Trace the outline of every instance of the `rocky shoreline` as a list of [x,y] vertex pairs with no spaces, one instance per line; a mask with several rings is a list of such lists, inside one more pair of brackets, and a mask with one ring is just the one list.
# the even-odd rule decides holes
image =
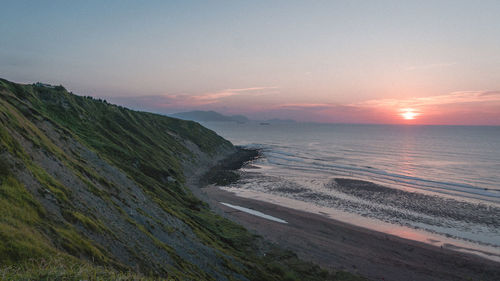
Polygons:
[[227,157],[220,161],[214,166],[210,168],[208,172],[202,177],[200,181],[200,185],[205,186],[209,184],[223,185],[227,185],[237,181],[239,178],[239,173],[236,171],[241,168],[248,162],[260,157],[260,151],[258,150],[242,148],[243,147],[236,147],[236,152]]

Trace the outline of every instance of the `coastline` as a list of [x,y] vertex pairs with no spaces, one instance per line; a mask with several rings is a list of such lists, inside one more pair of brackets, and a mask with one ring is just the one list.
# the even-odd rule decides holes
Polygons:
[[[241,197],[210,184],[210,181],[200,180],[198,186],[203,188],[196,193],[201,193],[204,200],[208,202],[216,212],[229,218],[242,225],[251,231],[284,248],[292,250],[302,258],[316,263],[327,269],[343,270],[362,275],[373,280],[500,280],[500,263],[495,262],[478,256],[407,239],[343,222],[321,215],[293,209],[262,201]],[[228,171],[238,169],[245,163],[253,159],[258,154],[249,154],[246,149],[246,154],[236,153],[223,160],[216,166],[209,171],[212,177],[222,171],[222,175],[227,175]],[[286,221],[286,224],[270,220],[231,208],[227,205],[235,205],[254,210]]]

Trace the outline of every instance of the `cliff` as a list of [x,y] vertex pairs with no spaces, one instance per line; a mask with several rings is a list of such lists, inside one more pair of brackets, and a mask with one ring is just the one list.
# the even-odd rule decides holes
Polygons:
[[[172,280],[282,280],[286,277],[296,280],[305,276],[307,280],[337,280],[340,275],[331,274],[311,264],[298,261],[292,253],[258,247],[259,240],[240,226],[215,214],[186,187],[186,182],[200,176],[200,173],[237,150],[232,144],[197,123],[144,112],[138,112],[89,97],[78,96],[68,92],[62,86],[50,87],[44,84],[22,85],[0,79],[0,277],[16,279],[62,278],[73,279],[135,279],[162,278]],[[291,266],[291,260],[301,267]],[[273,256],[273,264],[268,263]]]

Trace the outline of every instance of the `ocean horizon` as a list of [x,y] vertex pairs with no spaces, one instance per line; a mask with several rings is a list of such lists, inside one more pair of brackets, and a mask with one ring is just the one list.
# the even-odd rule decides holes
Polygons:
[[260,150],[262,156],[241,170],[241,179],[235,184],[222,188],[241,196],[266,201],[300,210],[319,213],[335,219],[357,224],[364,227],[439,246],[447,245],[456,249],[479,254],[491,259],[500,260],[500,177],[500,127],[492,126],[402,125],[298,123],[268,123],[203,122],[202,124],[237,145]]

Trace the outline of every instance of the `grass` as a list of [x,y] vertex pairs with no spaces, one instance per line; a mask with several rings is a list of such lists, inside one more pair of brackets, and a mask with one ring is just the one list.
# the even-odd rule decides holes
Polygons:
[[132,280],[142,280],[146,281],[153,280],[166,280],[164,281],[177,280],[173,278],[153,276],[149,276],[139,273],[131,271],[119,271],[111,267],[97,266],[87,262],[81,262],[72,260],[68,261],[66,256],[55,255],[45,259],[30,259],[23,263],[15,265],[0,267],[0,280],[24,281],[35,280],[45,281],[82,280],[102,281],[109,280],[125,281]]
[[[147,254],[137,256],[142,273],[138,273],[122,264],[100,244],[86,236],[86,232],[113,237],[111,232],[94,214],[76,208],[72,186],[67,186],[56,176],[50,174],[34,161],[26,149],[27,144],[56,160],[83,182],[91,193],[96,195],[118,210],[121,217],[147,236],[157,247],[163,249],[176,264],[165,265],[164,278],[169,272],[170,278],[208,280],[212,278],[195,266],[177,255],[174,249],[151,234],[145,226],[130,218],[120,205],[110,199],[113,193],[126,192],[109,180],[102,177],[83,159],[57,145],[38,124],[49,122],[63,140],[75,140],[98,154],[101,158],[122,171],[139,186],[148,197],[165,211],[181,220],[192,229],[202,243],[216,250],[220,260],[224,262],[227,269],[254,280],[363,280],[355,276],[340,272],[327,272],[312,264],[300,260],[292,253],[274,247],[264,255],[258,250],[258,239],[242,227],[211,212],[207,204],[194,197],[186,186],[181,163],[193,161],[193,155],[186,142],[194,143],[203,153],[214,156],[218,148],[232,149],[232,144],[195,122],[178,120],[156,114],[134,111],[99,100],[70,94],[61,86],[50,88],[31,85],[20,85],[0,79],[0,160],[4,154],[15,158],[15,167],[8,166],[13,162],[0,161],[0,278],[8,280],[123,280],[152,279]],[[48,193],[57,199],[57,203],[65,222],[54,220],[12,172],[22,168],[31,174],[42,188],[39,192],[44,195]],[[160,225],[169,233],[176,231],[172,226]],[[139,210],[143,217],[152,217],[143,210]],[[83,227],[87,232],[79,231]]]
[[32,257],[46,257],[57,253],[56,249],[52,247],[46,237],[39,230],[45,213],[42,207],[37,203],[29,192],[3,167],[0,177],[1,184],[0,190],[0,264],[14,264],[23,261]]
[[108,227],[105,226],[100,220],[95,218],[91,218],[77,211],[66,211],[63,215],[68,221],[73,223],[78,222],[82,224],[85,228],[91,230],[96,233],[111,233],[111,232]]

